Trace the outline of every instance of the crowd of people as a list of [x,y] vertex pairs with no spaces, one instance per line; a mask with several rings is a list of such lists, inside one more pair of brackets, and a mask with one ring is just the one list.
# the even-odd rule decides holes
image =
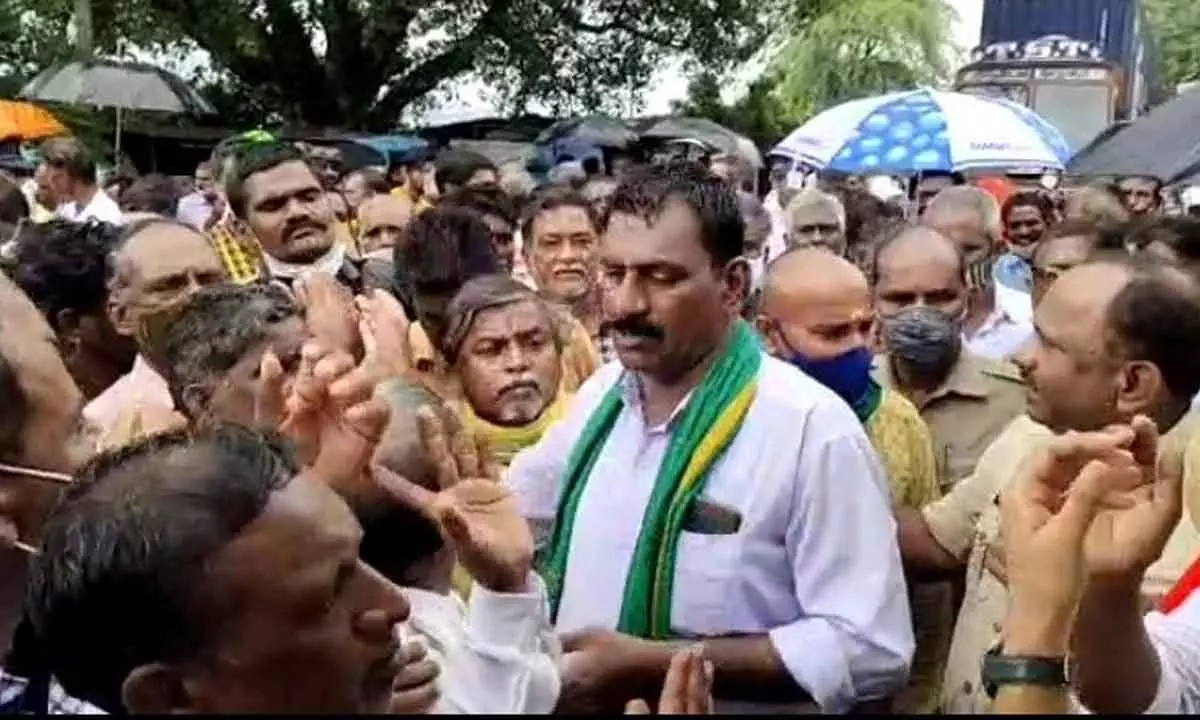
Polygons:
[[748,192],[742,166],[727,156],[567,174],[538,189],[509,177],[481,155],[453,149],[432,160],[342,172],[322,154],[254,132],[220,143],[185,194],[169,179],[147,176],[119,189],[99,187],[93,157],[73,138],[47,140],[31,187],[0,179],[0,408],[0,711],[19,713],[766,713],[1200,712],[1200,476],[1200,413],[1200,221],[1163,214],[1157,181],[1139,177],[1057,193],[947,175],[922,178],[907,207],[846,178],[802,188],[775,172],[765,199]]

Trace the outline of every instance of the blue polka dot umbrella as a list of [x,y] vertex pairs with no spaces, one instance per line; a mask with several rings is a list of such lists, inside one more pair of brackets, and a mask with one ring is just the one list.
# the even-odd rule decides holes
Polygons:
[[973,170],[1035,169],[1060,171],[1073,155],[1060,131],[1028,109],[1003,99],[921,89],[850,101],[822,112],[796,130],[773,149],[771,155],[782,155],[818,168],[853,174],[899,173],[910,174],[926,171],[959,172]]

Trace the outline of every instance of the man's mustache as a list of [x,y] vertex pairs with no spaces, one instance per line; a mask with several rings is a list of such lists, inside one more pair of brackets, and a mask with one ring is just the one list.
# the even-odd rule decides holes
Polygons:
[[626,335],[639,337],[651,340],[660,341],[666,336],[662,329],[639,318],[624,318],[609,323],[609,329],[614,332]]
[[498,394],[503,395],[520,390],[531,390],[540,393],[541,389],[537,382],[533,380],[521,380],[509,384],[503,387]]
[[284,237],[289,238],[302,230],[311,229],[319,231],[323,231],[327,229],[326,225],[313,219],[308,218],[296,221],[285,228]]

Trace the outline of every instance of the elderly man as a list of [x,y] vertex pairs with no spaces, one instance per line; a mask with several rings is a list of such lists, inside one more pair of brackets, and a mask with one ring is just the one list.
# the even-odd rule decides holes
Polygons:
[[613,358],[611,345],[604,336],[598,297],[596,262],[600,222],[592,206],[581,193],[566,188],[552,187],[536,196],[524,211],[521,229],[526,264],[539,291],[543,296],[562,305],[583,327],[606,361]]
[[162,334],[174,322],[175,314],[188,297],[202,287],[222,283],[226,278],[222,265],[205,235],[170,219],[143,220],[128,227],[113,257],[108,303],[109,318],[118,334],[136,342],[138,353],[131,370],[94,399],[84,410],[84,416],[99,432],[99,445],[106,448],[123,444],[136,438],[176,426],[181,422],[164,378],[166,370],[161,353]]
[[[467,281],[480,276],[504,272],[496,253],[489,228],[474,212],[460,207],[441,205],[421,214],[414,220],[405,243],[397,246],[395,256],[396,286],[411,294],[418,321],[407,327],[406,348],[396,360],[405,366],[399,372],[416,371],[425,383],[450,400],[456,400],[461,392],[456,375],[441,351],[449,303]],[[563,321],[566,344],[562,359],[565,385],[569,391],[574,391],[595,371],[600,362],[587,333],[576,319],[568,315]]]
[[844,207],[838,198],[815,188],[806,188],[792,198],[785,209],[788,232],[787,240],[789,247],[802,247],[812,245],[823,247],[838,255],[844,255],[847,249],[846,226],[846,216]]
[[563,710],[616,709],[632,695],[661,681],[676,637],[699,637],[716,676],[718,697],[761,710],[761,704],[842,712],[861,702],[886,698],[903,687],[914,645],[903,576],[895,546],[885,480],[861,423],[833,393],[786,363],[766,355],[754,331],[738,317],[750,277],[743,257],[743,228],[734,192],[701,166],[653,168],[627,176],[613,198],[609,223],[600,245],[603,307],[621,363],[609,363],[581,388],[561,422],[514,461],[507,476],[532,524],[547,535],[541,567],[551,586],[551,606],[559,632],[570,632]]
[[[920,508],[940,497],[941,490],[931,434],[916,408],[895,390],[878,386],[870,376],[872,356],[868,345],[873,322],[870,293],[866,277],[849,261],[817,248],[795,248],[773,262],[767,273],[758,325],[772,353],[830,388],[849,404],[864,425],[890,482],[893,505]],[[948,632],[953,622],[948,587],[927,586],[919,588],[913,601],[917,648],[910,687],[897,702],[897,712],[930,712],[936,709]]]
[[982,189],[968,186],[946,188],[931,200],[922,218],[922,224],[937,231],[958,245],[964,257],[970,294],[962,329],[965,345],[977,355],[994,360],[1008,360],[1034,333],[1028,318],[1028,304],[1010,302],[1008,307],[998,301],[994,265],[1003,250],[999,208],[992,196]]
[[522,450],[538,442],[552,424],[561,418],[570,395],[562,386],[562,341],[553,309],[532,290],[506,275],[489,275],[467,282],[448,307],[447,328],[442,342],[444,354],[458,375],[464,393],[460,413],[476,437],[482,437],[505,466]]
[[875,310],[884,353],[876,362],[875,377],[884,386],[893,387],[915,404],[932,432],[945,489],[972,473],[982,452],[1024,409],[1024,390],[1015,366],[978,357],[963,344],[961,324],[967,301],[962,252],[946,238],[927,228],[909,228],[877,245],[872,265]]
[[378,257],[391,261],[395,248],[401,240],[415,214],[414,204],[404,196],[378,194],[363,201],[357,210],[358,226],[358,241],[363,253],[367,258]]

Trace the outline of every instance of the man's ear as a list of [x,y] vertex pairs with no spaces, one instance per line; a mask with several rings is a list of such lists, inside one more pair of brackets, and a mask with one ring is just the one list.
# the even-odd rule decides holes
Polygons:
[[738,257],[727,264],[723,272],[722,285],[722,302],[726,308],[739,315],[752,290],[751,278],[752,274],[748,261],[742,257]]
[[183,388],[179,400],[182,405],[181,409],[192,424],[196,423],[206,415],[210,399],[208,389],[198,384],[189,384]]
[[1163,377],[1158,367],[1152,363],[1143,361],[1133,361],[1125,364],[1122,369],[1116,397],[1117,409],[1123,416],[1129,417],[1145,413],[1157,403],[1162,394],[1169,392],[1165,385]]
[[138,666],[126,678],[121,687],[122,702],[125,712],[131,715],[139,715],[196,714],[199,710],[185,680],[176,667],[160,663]]

